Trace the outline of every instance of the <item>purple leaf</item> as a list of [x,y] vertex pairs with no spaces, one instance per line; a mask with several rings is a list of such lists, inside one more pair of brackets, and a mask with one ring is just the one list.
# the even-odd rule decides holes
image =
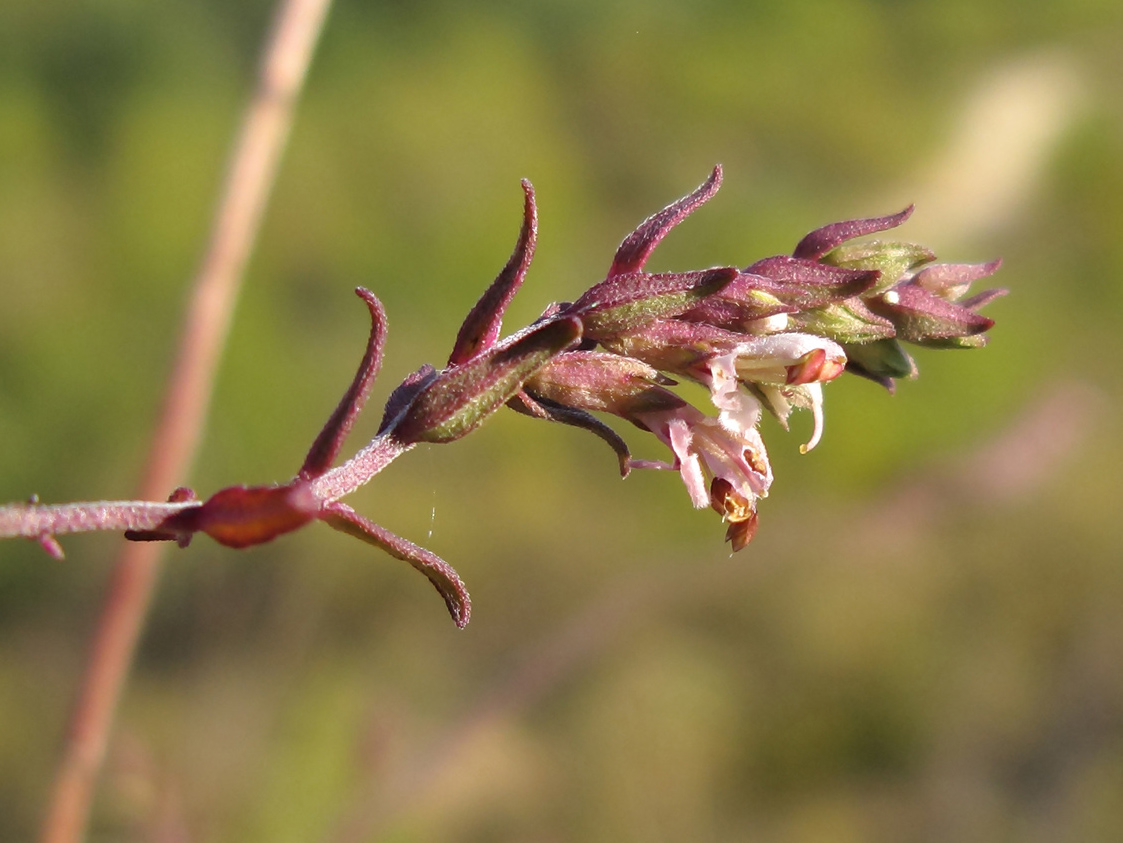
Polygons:
[[298,476],[304,479],[310,479],[320,475],[329,468],[334,461],[355,420],[364,406],[381,365],[386,333],[386,318],[384,309],[375,295],[364,287],[358,287],[355,292],[367,305],[370,311],[372,325],[366,351],[351,385],[309,450]]
[[622,477],[627,477],[630,472],[630,452],[624,440],[610,427],[586,411],[556,403],[540,397],[533,396],[524,391],[510,400],[507,406],[522,414],[587,430],[605,441],[613,450],[617,456]]
[[710,176],[696,190],[648,218],[623,240],[615,255],[608,277],[640,271],[653,250],[669,231],[714,195],[720,187],[722,176],[721,164],[715,166]]
[[464,363],[493,346],[499,338],[503,315],[522,283],[534,254],[537,236],[537,216],[533,186],[524,178],[521,183],[525,194],[523,223],[515,249],[510,258],[495,280],[468,314],[460,329],[448,362],[450,366]]
[[881,217],[850,220],[830,224],[810,232],[800,241],[793,252],[793,257],[817,260],[844,242],[852,239],[897,227],[910,217],[915,206],[910,205],[901,212]]
[[338,501],[332,501],[324,505],[320,518],[335,529],[353,536],[382,549],[393,557],[407,562],[427,577],[444,599],[449,612],[458,628],[463,628],[470,622],[471,604],[467,589],[454,568],[433,553],[385,529],[357,513],[350,506]]

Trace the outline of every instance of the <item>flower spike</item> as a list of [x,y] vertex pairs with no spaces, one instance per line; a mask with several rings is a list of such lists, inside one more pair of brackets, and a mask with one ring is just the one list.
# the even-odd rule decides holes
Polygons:
[[[849,241],[899,226],[912,212],[911,206],[896,214],[829,224],[803,237],[791,256],[772,256],[748,265],[656,274],[643,271],[649,255],[672,229],[717,192],[723,175],[719,165],[697,189],[645,220],[620,243],[607,276],[570,303],[554,303],[529,327],[500,340],[503,315],[525,279],[538,239],[534,190],[525,179],[522,226],[512,255],[464,320],[443,371],[423,365],[390,392],[376,436],[344,464],[332,466],[367,397],[381,365],[387,318],[376,296],[362,287],[355,290],[368,306],[372,324],[365,354],[353,381],[309,451],[297,476],[283,485],[227,487],[200,503],[189,489],[177,489],[167,502],[105,502],[44,506],[36,500],[0,507],[0,536],[21,536],[37,542],[51,555],[62,557],[56,535],[87,530],[123,530],[130,541],[175,541],[184,548],[198,531],[231,548],[263,544],[318,519],[413,565],[437,588],[458,628],[467,624],[471,611],[470,596],[456,571],[433,553],[382,528],[340,501],[420,442],[446,443],[472,432],[505,403],[516,412],[589,430],[612,447],[624,477],[633,468],[677,470],[694,507],[715,510],[726,524],[726,540],[736,552],[746,547],[758,529],[758,502],[769,494],[774,477],[759,427],[764,410],[772,413],[786,430],[793,409],[810,410],[813,430],[801,453],[815,448],[823,434],[824,385],[849,371],[893,389],[897,379],[916,376],[916,366],[901,342],[940,348],[981,347],[994,321],[977,311],[1006,291],[994,289],[967,296],[970,284],[997,271],[999,264],[930,264],[936,256],[925,247],[905,242]],[[592,413],[609,413],[652,435],[670,450],[672,461],[633,460],[625,440]],[[713,410],[709,415],[671,389],[684,380],[706,388]]]

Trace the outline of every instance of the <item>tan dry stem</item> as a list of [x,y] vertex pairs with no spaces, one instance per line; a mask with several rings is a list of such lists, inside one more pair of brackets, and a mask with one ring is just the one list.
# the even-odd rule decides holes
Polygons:
[[[176,361],[140,489],[140,499],[161,500],[186,477],[201,439],[216,369],[224,347],[243,273],[292,121],[293,112],[330,0],[284,0],[278,8],[259,70],[258,82],[234,148],[206,250],[193,286]],[[78,843],[85,835],[96,780],[103,761],[116,706],[131,663],[156,582],[163,543],[130,543],[123,549],[111,579],[72,716],[40,837],[41,843]]]

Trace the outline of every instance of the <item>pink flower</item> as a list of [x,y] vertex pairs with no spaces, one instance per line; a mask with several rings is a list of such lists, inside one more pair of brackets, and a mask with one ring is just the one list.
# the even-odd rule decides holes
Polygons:
[[[632,461],[637,468],[677,468],[695,508],[714,507],[730,525],[726,535],[735,550],[740,550],[751,539],[756,523],[756,500],[767,495],[773,477],[764,445],[755,424],[750,411],[743,419],[731,413],[718,418],[706,416],[694,407],[686,405],[680,408],[636,414],[636,419],[670,447],[675,456],[674,465],[648,461]],[[742,395],[751,402],[752,396]]]
[[[823,424],[821,383],[837,378],[845,370],[846,356],[841,346],[828,339],[801,333],[783,333],[766,336],[747,338],[729,351],[706,358],[693,366],[692,375],[710,389],[713,403],[721,412],[720,419],[723,426],[733,429],[755,426],[759,419],[761,399],[786,428],[792,407],[811,409],[814,420],[812,439],[800,449],[805,453],[816,446],[822,435]],[[747,386],[760,400],[739,388]]]

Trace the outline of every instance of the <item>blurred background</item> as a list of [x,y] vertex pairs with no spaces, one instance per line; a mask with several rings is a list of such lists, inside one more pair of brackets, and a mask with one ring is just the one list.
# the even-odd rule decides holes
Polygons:
[[[346,452],[372,435],[388,390],[422,362],[443,363],[461,319],[510,254],[521,217],[520,177],[533,180],[541,208],[539,253],[506,323],[512,330],[602,278],[618,242],[636,223],[725,165],[725,188],[655,252],[653,271],[749,262],[791,249],[807,230],[837,219],[919,207],[900,234],[958,262],[1004,257],[991,346],[978,352],[918,352],[921,377],[893,395],[849,376],[827,387],[826,437],[810,456],[798,454],[811,421],[764,428],[777,478],[753,545],[731,558],[714,513],[693,511],[676,475],[650,472],[620,480],[611,451],[590,435],[503,412],[462,442],[415,449],[348,503],[455,564],[474,594],[473,623],[458,633],[431,587],[404,564],[319,525],[243,553],[206,540],[172,551],[121,709],[91,826],[91,841],[959,841],[1123,840],[1123,535],[1119,407],[1123,242],[1123,6],[1115,0],[1027,3],[1010,0],[753,2],[339,2],[332,8],[248,275],[192,484],[204,496],[225,485],[289,479],[355,371],[369,325],[352,287],[369,285],[388,307],[387,364]],[[86,500],[134,495],[186,298],[273,5],[269,3],[4,0],[0,7],[0,499]],[[0,544],[0,841],[34,838],[119,535],[70,536],[62,564],[23,541]],[[623,427],[640,456],[661,454]]]

